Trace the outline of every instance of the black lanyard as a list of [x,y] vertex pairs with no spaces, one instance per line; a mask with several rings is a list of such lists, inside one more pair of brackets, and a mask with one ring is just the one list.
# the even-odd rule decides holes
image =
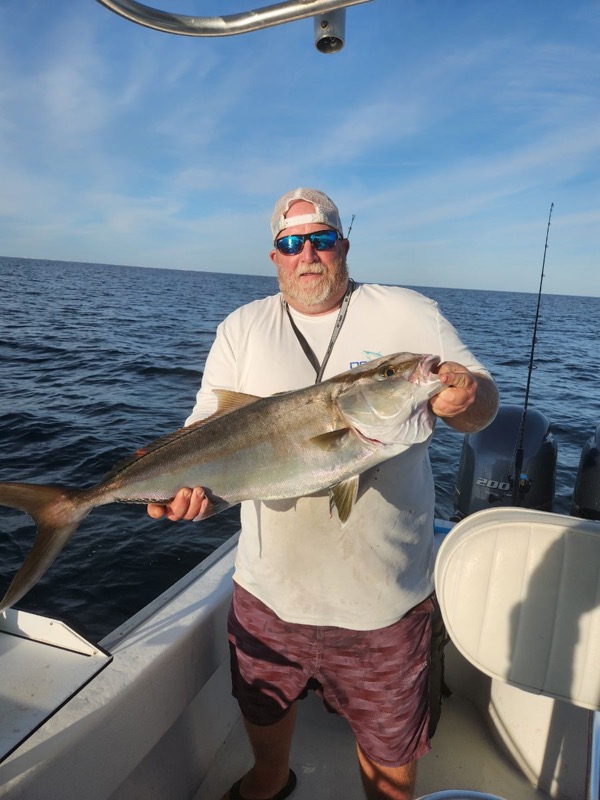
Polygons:
[[304,336],[295,323],[289,309],[288,303],[284,301],[284,305],[293,330],[304,352],[315,371],[316,375],[315,385],[320,383],[326,366],[337,338],[344,322],[348,309],[350,300],[355,284],[353,280],[349,279],[348,287],[342,301],[330,340],[329,344],[321,364]]

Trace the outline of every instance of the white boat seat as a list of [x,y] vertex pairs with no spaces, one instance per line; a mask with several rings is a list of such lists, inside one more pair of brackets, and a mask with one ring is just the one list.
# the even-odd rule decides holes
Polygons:
[[525,509],[504,507],[475,513],[458,523],[443,543],[437,557],[435,575],[436,590],[442,614],[450,636],[458,650],[475,666],[490,676],[526,690],[562,700],[597,712],[600,706],[600,523],[577,518]]

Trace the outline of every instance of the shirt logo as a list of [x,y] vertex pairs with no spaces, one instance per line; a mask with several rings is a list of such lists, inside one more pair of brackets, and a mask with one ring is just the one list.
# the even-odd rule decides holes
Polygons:
[[351,361],[349,368],[353,369],[359,366],[368,362],[382,357],[382,354],[378,352],[363,350],[363,353],[365,357],[361,360]]

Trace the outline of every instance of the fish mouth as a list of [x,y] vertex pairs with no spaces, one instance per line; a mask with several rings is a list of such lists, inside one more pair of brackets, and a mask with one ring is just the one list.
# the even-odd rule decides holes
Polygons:
[[439,367],[442,360],[437,356],[427,355],[422,358],[414,369],[409,379],[413,383],[420,385],[423,383],[431,382],[437,378]]

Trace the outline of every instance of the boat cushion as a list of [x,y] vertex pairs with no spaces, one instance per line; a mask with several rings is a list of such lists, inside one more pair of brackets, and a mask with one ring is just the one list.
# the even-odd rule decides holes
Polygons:
[[561,515],[525,509],[504,507],[475,513],[457,524],[441,546],[436,563],[435,579],[438,598],[449,635],[460,652],[484,673],[526,690],[564,700],[591,710],[600,709],[600,523]]

